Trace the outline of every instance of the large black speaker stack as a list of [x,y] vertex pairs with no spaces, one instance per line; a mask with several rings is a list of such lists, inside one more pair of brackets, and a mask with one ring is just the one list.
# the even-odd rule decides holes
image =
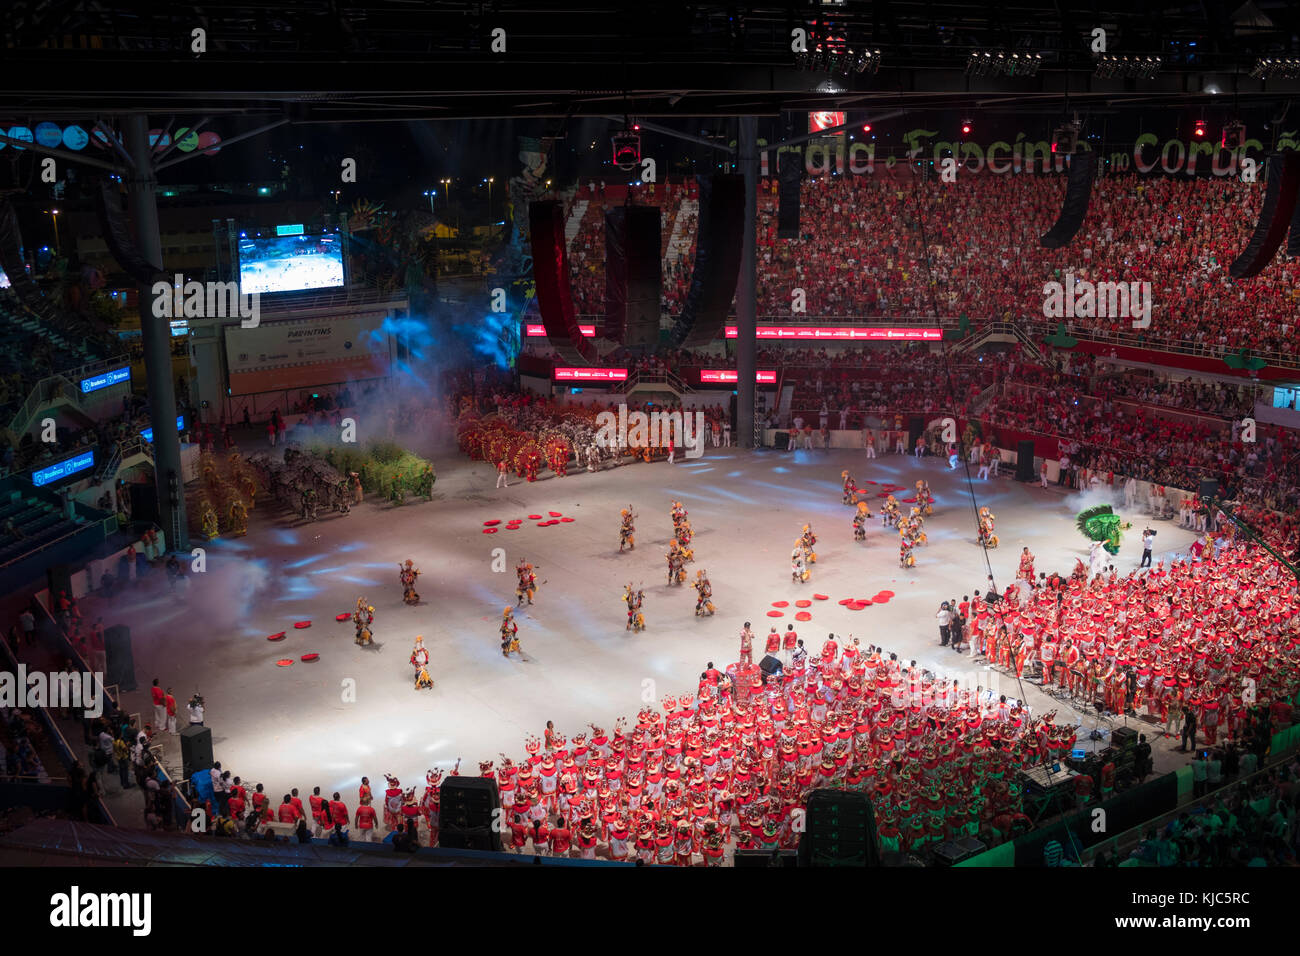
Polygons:
[[195,773],[211,769],[214,762],[211,730],[205,726],[189,725],[180,731],[180,739],[182,754],[182,778],[189,781]]
[[499,804],[498,791],[495,779],[490,777],[456,776],[445,779],[440,788],[440,822],[439,845],[444,848],[490,851],[502,851],[501,833],[493,831],[493,815]]
[[1058,219],[1049,231],[1040,238],[1040,247],[1052,249],[1064,247],[1072,240],[1082,226],[1089,206],[1092,182],[1096,169],[1097,153],[1090,151],[1071,154],[1066,193]]
[[1026,482],[1033,482],[1036,478],[1034,463],[1034,454],[1035,446],[1033,440],[1019,440],[1017,447],[1017,461],[1015,477],[1017,481]]
[[1246,248],[1229,266],[1229,273],[1233,279],[1251,278],[1262,271],[1271,261],[1291,225],[1300,192],[1300,153],[1289,149],[1269,156],[1267,163],[1267,185],[1258,221]]
[[805,831],[799,843],[799,866],[854,867],[880,866],[873,810],[868,797],[862,793],[822,789],[811,791],[806,802]]
[[122,691],[134,691],[138,688],[135,675],[130,631],[128,627],[120,625],[106,627],[104,633],[105,655],[105,669],[104,684],[109,685],[117,684]]

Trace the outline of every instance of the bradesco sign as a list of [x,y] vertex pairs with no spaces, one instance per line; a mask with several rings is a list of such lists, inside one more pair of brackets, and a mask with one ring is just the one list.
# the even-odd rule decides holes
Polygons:
[[625,381],[628,376],[628,370],[624,368],[576,368],[558,367],[554,369],[553,377],[554,381],[578,381],[582,382],[603,381]]
[[[525,334],[529,337],[546,337],[547,333],[544,325],[538,324],[527,324],[525,328]],[[595,325],[578,325],[580,333],[583,337],[595,337]]]
[[80,380],[80,389],[83,395],[130,379],[131,375],[129,366],[108,371],[85,379]]
[[[700,383],[705,384],[729,384],[738,382],[738,374],[737,370],[713,369],[700,369]],[[777,376],[775,371],[758,370],[756,374],[756,384],[775,384]]]
[[[789,327],[773,326],[759,326],[756,330],[756,338],[761,339],[804,340],[885,341],[942,341],[942,328],[881,328],[794,326]],[[737,326],[726,326],[726,338],[737,338]]]

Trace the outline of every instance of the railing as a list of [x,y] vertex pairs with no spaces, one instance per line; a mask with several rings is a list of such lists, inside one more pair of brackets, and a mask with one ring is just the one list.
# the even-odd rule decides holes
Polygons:
[[665,370],[649,369],[631,370],[624,387],[629,391],[639,385],[655,385],[662,384],[680,393],[694,391],[683,380],[673,373]]
[[[58,727],[52,716],[45,707],[26,708],[34,712],[46,730],[51,744],[57,752],[69,773],[79,759]],[[16,673],[18,669],[18,661],[4,641],[0,641],[0,658],[11,672]],[[102,819],[110,825],[116,825],[113,817],[101,798],[98,802],[98,808]],[[74,662],[84,670],[89,670],[69,643],[68,648],[72,650]],[[54,783],[54,778],[50,777],[47,770],[47,779],[38,783]],[[41,602],[34,602],[39,606]]]
[[[80,404],[81,396],[79,382],[100,372],[130,364],[130,355],[122,354],[112,358],[98,361],[60,372],[42,379],[33,386],[23,404],[14,415],[9,424],[10,430],[16,435],[21,435],[25,431],[33,416],[59,393],[75,404]],[[51,392],[51,386],[57,387],[58,392]]]
[[133,438],[123,439],[115,443],[113,453],[95,473],[95,483],[97,484],[116,475],[117,470],[123,460],[131,455],[142,452],[151,458],[148,445],[141,436],[137,436]]

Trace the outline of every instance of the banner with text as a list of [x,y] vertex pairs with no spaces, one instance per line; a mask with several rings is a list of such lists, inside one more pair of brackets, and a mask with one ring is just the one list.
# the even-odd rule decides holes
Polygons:
[[390,337],[385,329],[386,313],[371,313],[339,317],[326,317],[280,322],[264,322],[253,328],[227,326],[224,331],[230,393],[237,395],[385,377],[390,369]]

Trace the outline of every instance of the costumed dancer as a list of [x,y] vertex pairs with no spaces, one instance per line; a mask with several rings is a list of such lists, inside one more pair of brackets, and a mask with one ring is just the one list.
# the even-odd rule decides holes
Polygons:
[[622,522],[620,529],[620,554],[626,546],[629,550],[634,550],[635,546],[634,537],[633,533],[635,530],[633,522],[636,516],[632,511],[631,506],[621,511]]
[[686,573],[684,568],[685,560],[682,550],[675,538],[670,541],[670,546],[666,556],[668,567],[668,585],[680,585],[685,581]]
[[917,501],[925,517],[933,516],[934,511],[933,504],[934,500],[927,481],[923,479],[918,479],[916,483]]
[[630,581],[625,587],[625,594],[624,598],[628,611],[627,624],[625,630],[632,630],[637,633],[645,628],[644,616],[641,610],[644,596],[644,591],[640,589],[634,589]]
[[843,481],[843,491],[842,502],[847,505],[855,505],[859,503],[855,479],[850,474],[847,470],[843,470],[841,474]]
[[1034,564],[1034,557],[1027,547],[1023,547],[1020,558],[1019,565],[1016,577],[1027,582],[1032,586],[1036,580]]
[[913,552],[913,544],[905,537],[900,538],[900,566],[907,568],[911,568],[915,566],[915,556]]
[[852,521],[854,532],[854,540],[861,542],[866,541],[866,521],[871,516],[868,505],[865,501],[859,501],[854,515]]
[[695,612],[696,616],[712,616],[716,611],[711,601],[712,589],[706,571],[698,570],[693,586],[698,594]]
[[537,583],[533,565],[522,558],[516,568],[518,579],[516,591],[518,605],[522,605],[526,597],[528,605],[534,604],[533,598],[537,590]]
[[992,514],[987,506],[981,506],[979,510],[979,543],[986,548],[996,548],[998,544],[998,538],[994,531],[994,521],[996,516]]
[[889,494],[881,511],[882,527],[896,527],[899,519],[899,505],[897,500],[893,494]]
[[374,614],[374,607],[367,605],[364,596],[357,599],[356,608],[353,615],[353,620],[356,632],[355,641],[359,646],[366,646],[372,643],[372,632],[370,626],[373,622]]
[[415,589],[416,580],[421,573],[419,569],[414,567],[412,560],[407,559],[403,565],[399,565],[399,579],[404,591],[403,598],[404,602],[409,605],[415,605],[419,603],[420,598]]
[[521,651],[517,635],[518,627],[513,618],[513,608],[508,606],[503,609],[503,618],[500,629],[502,655],[507,658],[510,653]]
[[433,687],[433,682],[428,672],[427,666],[429,661],[429,654],[423,643],[422,635],[417,635],[413,652],[409,661],[415,670],[415,689],[425,689]]
[[797,546],[792,550],[791,557],[792,581],[798,583],[806,583],[810,577],[810,573],[807,568],[805,563],[804,552],[801,547]]
[[816,541],[816,537],[811,530],[810,524],[805,524],[802,528],[802,532],[800,540],[800,546],[805,553],[806,562],[810,565],[816,562],[816,555],[813,549]]

